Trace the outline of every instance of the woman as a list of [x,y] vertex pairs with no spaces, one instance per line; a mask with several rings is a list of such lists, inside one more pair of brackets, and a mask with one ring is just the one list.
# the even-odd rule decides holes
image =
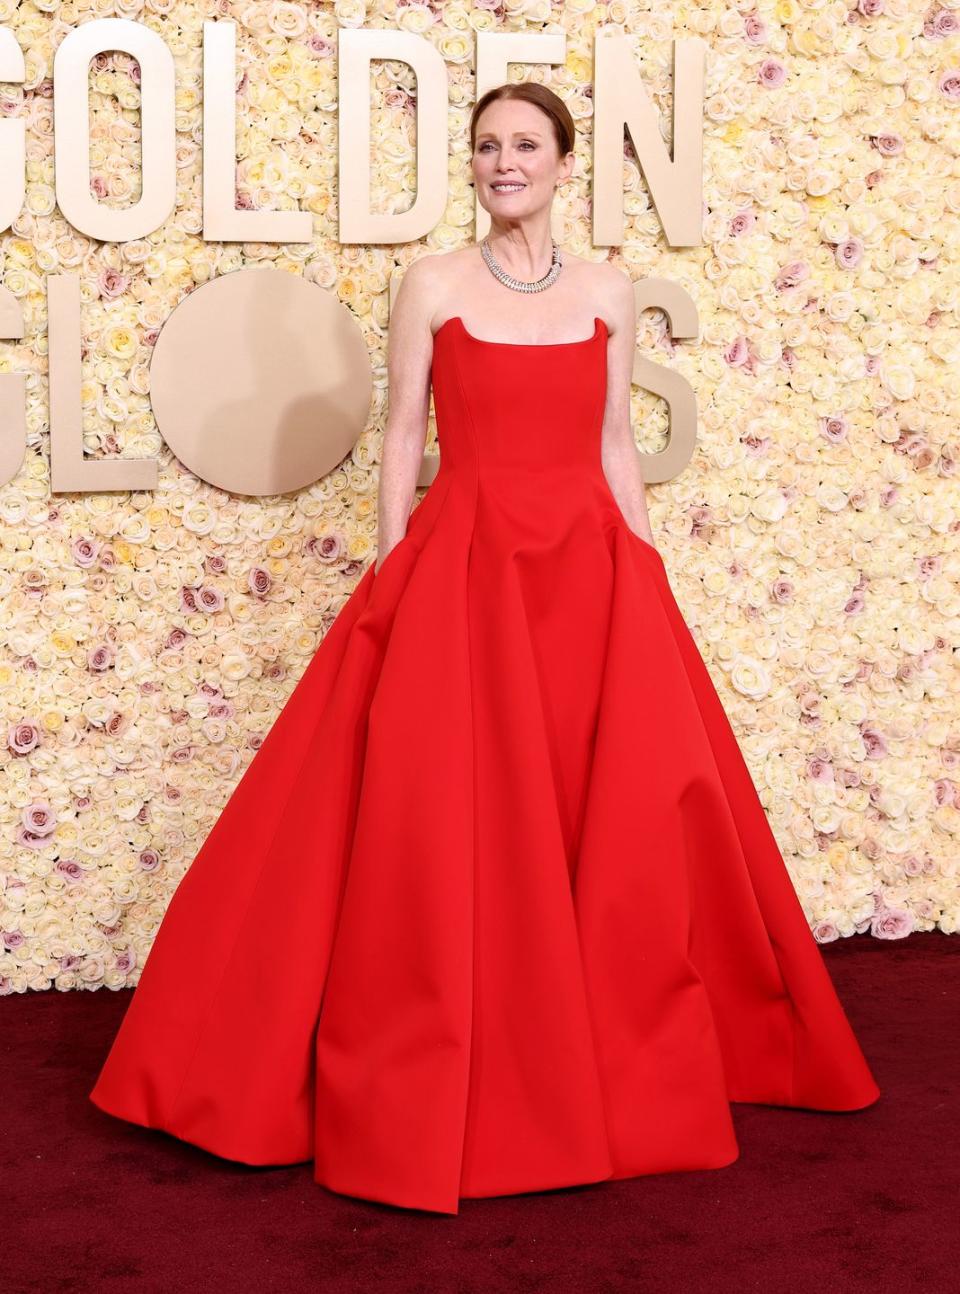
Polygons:
[[[345,1194],[454,1214],[461,1198],[530,1191],[656,1172],[726,1166],[738,1156],[729,1103],[745,1101],[829,1110],[862,1109],[880,1094],[828,977],[730,726],[653,547],[628,409],[636,324],[630,283],[618,270],[561,254],[549,238],[552,191],[572,170],[573,123],[559,98],[538,85],[503,85],[481,98],[471,121],[474,179],[492,225],[484,245],[418,261],[407,271],[390,326],[390,405],[380,493],[381,559],[357,584],[175,893],[91,1099],[106,1111],[251,1165],[314,1161],[315,1180]],[[410,512],[433,384],[442,467],[420,504]]]

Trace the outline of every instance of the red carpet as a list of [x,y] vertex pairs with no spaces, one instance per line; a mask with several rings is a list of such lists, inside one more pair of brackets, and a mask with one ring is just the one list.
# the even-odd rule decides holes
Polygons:
[[957,1021],[960,939],[931,932],[888,943],[860,935],[823,948],[828,968],[883,1093],[874,1107],[854,1114],[822,1113],[740,1104],[732,1106],[741,1157],[727,1168],[654,1176],[500,1199],[464,1200],[458,1217],[409,1211],[335,1195],[312,1181],[309,1163],[291,1168],[249,1168],[218,1159],[162,1134],[123,1124],[96,1110],[87,1095],[129,999],[129,992],[32,993],[0,999],[5,1189],[0,1287],[7,1294],[75,1292],[312,1291],[447,1294],[606,1294],[615,1291],[691,1293],[726,1291],[944,1293],[960,1288],[957,1228],[960,1175],[954,1140],[960,1116],[960,1036]]

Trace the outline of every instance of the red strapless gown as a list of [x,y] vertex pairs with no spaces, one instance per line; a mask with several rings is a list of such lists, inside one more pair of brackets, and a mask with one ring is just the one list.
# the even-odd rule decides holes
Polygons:
[[453,1214],[460,1198],[508,1194],[666,1171],[722,1167],[738,1158],[730,1101],[845,1111],[869,1106],[880,1093],[839,1002],[713,683],[674,599],[660,555],[626,525],[601,471],[600,438],[606,381],[606,325],[598,318],[592,339],[544,346],[478,340],[454,317],[437,331],[432,374],[442,466],[379,573],[370,566],[337,617],[174,894],[91,1099],[111,1115],[165,1131],[225,1158],[261,1166],[313,1160],[315,1181],[344,1194]]

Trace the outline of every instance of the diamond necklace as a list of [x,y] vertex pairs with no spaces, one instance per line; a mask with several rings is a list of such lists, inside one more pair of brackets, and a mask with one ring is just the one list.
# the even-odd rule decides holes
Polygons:
[[481,243],[481,253],[485,263],[495,277],[502,283],[513,290],[527,293],[541,291],[550,286],[555,282],[562,268],[562,256],[560,248],[551,237],[553,250],[551,266],[547,273],[538,280],[532,282],[520,280],[507,273],[496,260],[485,237]]

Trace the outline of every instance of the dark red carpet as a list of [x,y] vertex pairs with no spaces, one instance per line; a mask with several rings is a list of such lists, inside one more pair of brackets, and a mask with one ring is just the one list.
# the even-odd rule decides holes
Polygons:
[[338,1196],[313,1183],[309,1167],[250,1168],[223,1161],[162,1134],[122,1123],[98,1111],[87,1099],[130,992],[29,993],[0,999],[4,1193],[0,1287],[6,1294],[37,1292],[303,1291],[451,1294],[603,1294],[624,1290],[698,1294],[718,1291],[951,1293],[960,1289],[960,1169],[955,1142],[960,1115],[959,938],[929,932],[891,943],[860,935],[823,948],[827,965],[883,1094],[873,1108],[850,1114],[829,1114],[737,1104],[733,1108],[741,1158],[724,1169],[654,1176],[524,1196],[462,1201],[459,1216],[437,1216]]

